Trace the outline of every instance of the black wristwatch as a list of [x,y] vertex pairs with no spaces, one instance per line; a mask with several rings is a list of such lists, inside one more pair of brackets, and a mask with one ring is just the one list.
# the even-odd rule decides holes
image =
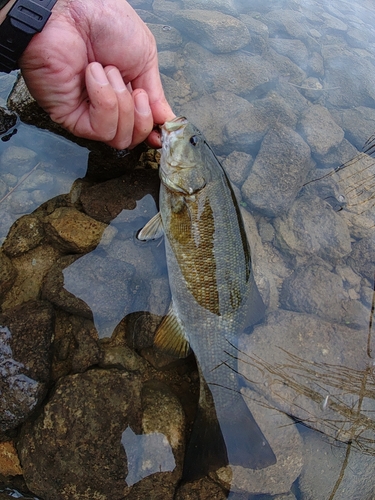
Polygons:
[[4,21],[0,26],[0,70],[7,73],[19,67],[17,63],[19,59],[34,35],[42,30],[49,18],[53,7],[57,0],[17,0],[8,13]]

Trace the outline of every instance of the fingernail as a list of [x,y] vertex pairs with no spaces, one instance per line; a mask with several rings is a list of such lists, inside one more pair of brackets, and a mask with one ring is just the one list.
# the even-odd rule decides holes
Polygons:
[[123,91],[125,88],[125,84],[123,80],[121,75],[117,69],[112,69],[107,73],[107,77],[110,83],[114,90],[119,91]]
[[96,82],[100,84],[101,85],[107,85],[108,83],[108,79],[101,64],[97,63],[93,63],[90,67],[91,73]]
[[143,92],[141,92],[134,97],[135,105],[137,112],[144,115],[148,115],[151,111],[147,94]]

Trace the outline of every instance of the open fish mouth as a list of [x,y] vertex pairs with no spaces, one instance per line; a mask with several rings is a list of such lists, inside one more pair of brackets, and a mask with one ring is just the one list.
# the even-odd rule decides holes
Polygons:
[[178,117],[170,121],[164,123],[161,127],[162,137],[161,135],[162,149],[166,155],[168,151],[173,150],[173,144],[177,141],[183,136],[184,130],[188,123],[187,119],[184,117]]

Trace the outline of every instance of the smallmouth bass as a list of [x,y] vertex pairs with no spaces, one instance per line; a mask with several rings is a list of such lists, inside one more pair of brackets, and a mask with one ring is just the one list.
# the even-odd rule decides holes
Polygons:
[[263,318],[264,306],[253,278],[250,251],[238,204],[229,181],[221,165],[199,130],[181,116],[162,125],[162,151],[160,165],[160,210],[137,235],[140,240],[154,239],[164,235],[169,280],[172,298],[170,309],[159,327],[155,337],[155,346],[182,358],[192,349],[196,358],[200,377],[200,391],[199,406],[185,459],[184,479],[193,479],[227,464],[259,469],[275,463],[275,456],[252,416],[240,393],[237,372],[237,359],[236,338],[248,327]]

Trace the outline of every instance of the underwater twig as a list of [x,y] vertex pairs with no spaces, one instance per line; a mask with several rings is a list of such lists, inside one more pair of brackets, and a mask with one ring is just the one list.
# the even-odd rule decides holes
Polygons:
[[310,91],[310,90],[315,91],[322,91],[339,90],[340,88],[340,87],[322,88],[316,88],[300,86],[299,85],[288,82],[291,85],[297,88]]
[[23,183],[41,164],[41,162],[39,162],[33,167],[31,171],[24,175],[20,180],[14,187],[10,189],[10,191],[3,196],[0,200],[0,204],[1,203],[6,199]]

